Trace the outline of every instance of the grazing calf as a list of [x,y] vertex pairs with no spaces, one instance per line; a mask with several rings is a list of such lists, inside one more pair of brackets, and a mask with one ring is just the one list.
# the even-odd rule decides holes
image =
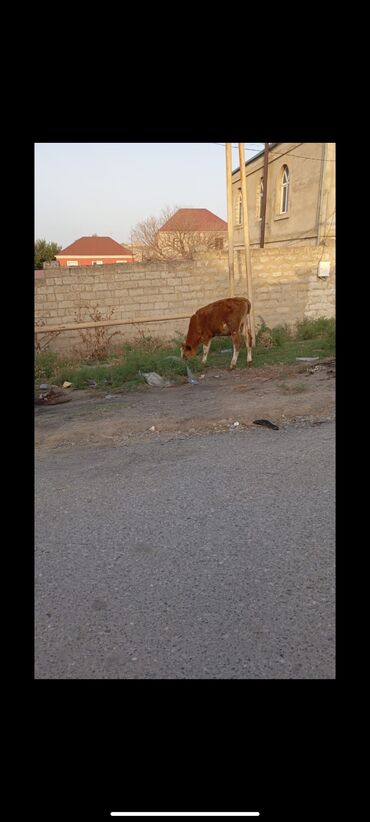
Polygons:
[[231,336],[233,343],[233,354],[230,369],[235,368],[240,350],[240,338],[241,332],[245,337],[247,352],[247,363],[252,361],[252,337],[248,325],[251,303],[247,298],[235,297],[218,300],[197,310],[190,320],[186,341],[181,347],[181,357],[185,359],[195,356],[199,343],[203,342],[203,352],[202,363],[205,364],[208,356],[212,338],[216,336]]

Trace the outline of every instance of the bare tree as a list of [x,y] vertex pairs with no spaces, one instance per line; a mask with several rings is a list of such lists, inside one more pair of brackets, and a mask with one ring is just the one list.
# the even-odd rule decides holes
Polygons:
[[170,218],[178,210],[177,206],[172,208],[167,206],[161,210],[159,217],[150,216],[145,220],[137,224],[131,231],[131,243],[143,246],[143,259],[162,259],[167,256],[163,252],[161,245],[159,234],[160,229]]
[[152,216],[135,226],[131,233],[131,242],[143,246],[143,259],[151,260],[160,259],[191,259],[195,252],[204,251],[213,248],[223,248],[224,232],[210,231],[194,231],[190,221],[188,227],[182,214],[181,223],[176,227],[176,222],[172,223],[170,228],[166,230],[165,225],[179,210],[178,206],[172,207],[166,206],[161,212],[158,218]]

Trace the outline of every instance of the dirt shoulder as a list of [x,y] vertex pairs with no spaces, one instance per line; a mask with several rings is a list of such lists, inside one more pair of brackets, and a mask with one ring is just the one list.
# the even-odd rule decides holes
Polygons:
[[282,364],[232,371],[210,368],[204,371],[205,377],[196,385],[186,383],[164,388],[155,388],[145,385],[133,390],[124,389],[118,393],[110,394],[99,392],[95,389],[90,391],[72,391],[70,402],[48,407],[39,406],[35,407],[35,443],[38,451],[85,444],[123,444],[129,440],[143,437],[193,435],[211,431],[227,430],[237,422],[242,429],[251,426],[256,419],[267,419],[279,426],[298,421],[312,423],[333,419],[335,414],[335,360],[331,359],[312,366],[303,363],[290,365]]

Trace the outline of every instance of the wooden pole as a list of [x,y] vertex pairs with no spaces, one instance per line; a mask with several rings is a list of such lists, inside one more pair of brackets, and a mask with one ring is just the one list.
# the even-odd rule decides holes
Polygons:
[[263,180],[263,194],[262,211],[261,215],[262,219],[261,226],[261,234],[260,247],[264,249],[265,227],[265,222],[267,199],[267,190],[268,168],[268,163],[269,143],[265,143],[264,165]]
[[233,237],[233,215],[232,192],[232,174],[231,151],[231,143],[225,143],[226,157],[226,173],[227,195],[228,234],[228,248],[229,270],[229,280],[230,296],[234,297],[234,260]]
[[247,292],[247,296],[251,303],[250,322],[250,329],[252,337],[252,346],[255,347],[255,332],[254,309],[252,289],[252,276],[249,237],[248,209],[247,196],[247,192],[245,166],[245,162],[244,143],[239,143],[239,154],[240,174],[242,198],[243,216],[243,229],[245,256],[246,268]]
[[322,212],[323,194],[323,190],[324,170],[327,153],[327,148],[328,144],[324,142],[323,147],[321,166],[320,180],[319,201],[318,213],[317,230],[317,240],[316,245],[320,245],[322,230]]

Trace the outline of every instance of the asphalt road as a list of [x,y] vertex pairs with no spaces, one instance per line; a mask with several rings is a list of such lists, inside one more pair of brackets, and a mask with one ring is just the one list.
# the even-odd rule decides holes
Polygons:
[[309,427],[294,425],[276,431],[260,428],[167,440],[159,437],[125,445],[51,451],[36,460],[35,675],[37,679],[291,679],[331,679],[335,678],[334,525],[334,422]]

